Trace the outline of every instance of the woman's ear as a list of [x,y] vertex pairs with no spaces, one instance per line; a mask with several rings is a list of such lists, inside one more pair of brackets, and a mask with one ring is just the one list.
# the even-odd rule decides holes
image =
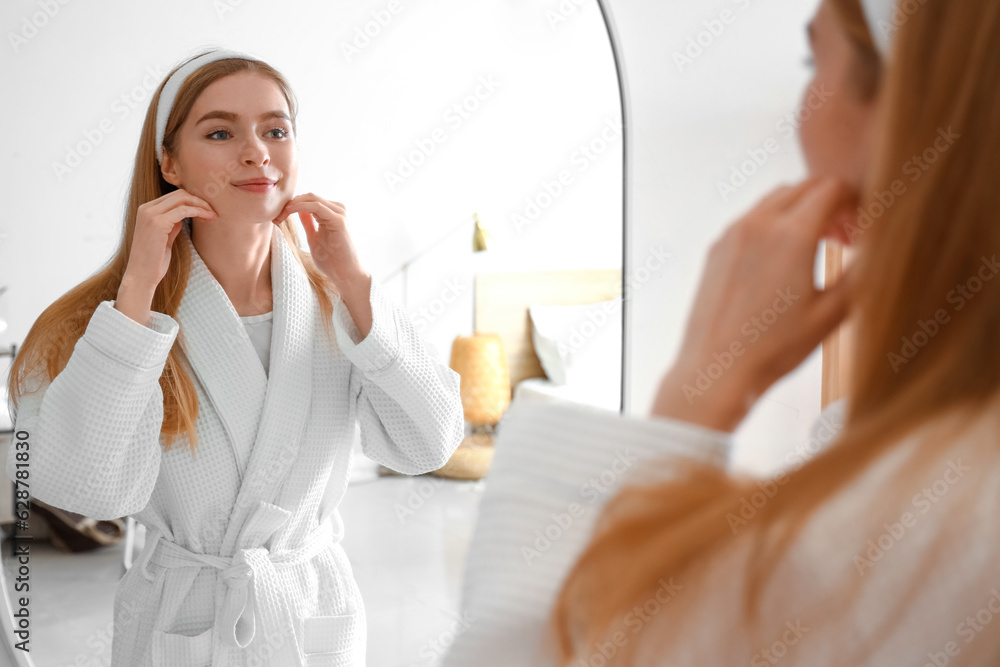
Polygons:
[[169,183],[178,187],[181,185],[181,180],[178,173],[177,173],[175,160],[164,149],[162,156],[162,161],[160,165],[163,178]]

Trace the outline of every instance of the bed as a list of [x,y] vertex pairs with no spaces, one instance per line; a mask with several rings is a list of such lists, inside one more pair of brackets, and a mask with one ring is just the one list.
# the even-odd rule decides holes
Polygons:
[[512,389],[512,401],[573,403],[595,409],[621,412],[622,276],[620,269],[564,270],[480,273],[476,276],[474,292],[474,319],[476,332],[496,333],[503,341],[508,363]]

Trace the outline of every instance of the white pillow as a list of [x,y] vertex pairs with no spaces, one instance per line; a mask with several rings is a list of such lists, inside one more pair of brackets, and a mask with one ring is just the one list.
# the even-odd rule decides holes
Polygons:
[[621,296],[595,303],[565,306],[534,305],[529,307],[534,347],[549,380],[555,384],[604,386],[608,383],[620,385],[622,332],[621,319]]

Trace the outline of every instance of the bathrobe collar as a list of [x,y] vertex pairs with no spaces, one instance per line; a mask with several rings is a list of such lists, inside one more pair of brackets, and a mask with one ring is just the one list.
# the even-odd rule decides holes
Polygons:
[[273,310],[269,376],[265,371],[234,306],[191,242],[189,223],[185,222],[180,235],[190,250],[191,266],[187,286],[175,318],[179,323],[178,341],[222,422],[235,455],[241,486],[219,553],[231,556],[235,551],[262,545],[274,532],[283,527],[275,541],[285,542],[291,512],[272,503],[297,454],[310,406],[312,387],[312,361],[316,300],[313,289],[280,228],[271,228],[271,270]]

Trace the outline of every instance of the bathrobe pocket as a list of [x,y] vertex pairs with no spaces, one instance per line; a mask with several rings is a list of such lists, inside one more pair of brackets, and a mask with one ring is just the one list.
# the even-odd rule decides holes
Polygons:
[[191,636],[165,632],[155,629],[152,636],[152,667],[170,667],[182,665],[189,667],[211,667],[212,653],[212,641],[213,627],[201,633]]
[[355,667],[359,636],[362,617],[360,610],[353,613],[341,615],[313,616],[303,618],[303,648],[307,667]]

